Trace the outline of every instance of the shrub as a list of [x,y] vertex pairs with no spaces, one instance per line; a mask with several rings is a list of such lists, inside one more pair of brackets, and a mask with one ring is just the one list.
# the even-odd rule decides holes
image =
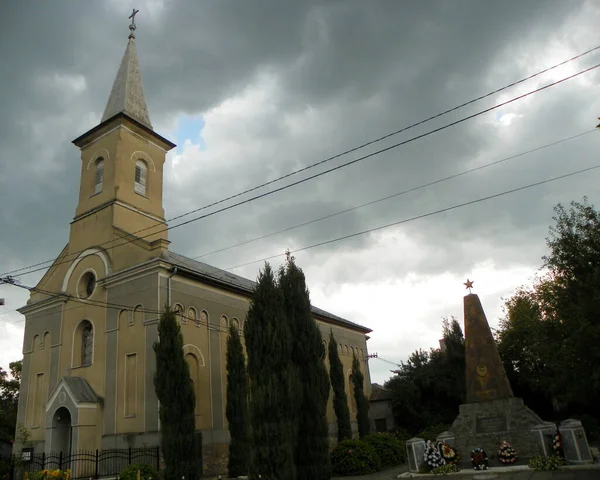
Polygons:
[[392,466],[404,463],[405,459],[404,445],[392,435],[384,433],[373,433],[364,438],[364,442],[372,446],[380,458],[382,466]]
[[460,472],[460,468],[455,464],[447,464],[442,466],[435,468],[430,472],[434,474],[435,475],[445,475],[449,473],[456,473]]
[[381,469],[381,461],[376,451],[371,445],[359,440],[345,440],[338,444],[331,454],[331,460],[333,472],[338,475],[342,476],[361,475],[375,473]]
[[119,480],[137,480],[137,475],[138,469],[140,472],[140,480],[149,480],[151,479],[156,480],[159,476],[158,472],[153,466],[146,464],[133,464],[124,468],[119,475]]
[[557,470],[566,463],[564,460],[556,456],[545,457],[543,456],[534,456],[529,461],[528,466],[536,471],[542,471]]
[[425,441],[429,440],[433,442],[437,441],[437,436],[443,432],[449,430],[452,426],[449,424],[436,424],[428,427],[417,435],[416,437],[424,439]]

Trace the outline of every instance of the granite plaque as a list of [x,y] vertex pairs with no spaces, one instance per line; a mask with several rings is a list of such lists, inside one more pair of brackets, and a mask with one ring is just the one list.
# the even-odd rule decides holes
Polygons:
[[498,432],[502,432],[507,431],[507,424],[505,415],[496,415],[498,416],[485,417],[481,417],[476,419],[476,434],[486,434]]

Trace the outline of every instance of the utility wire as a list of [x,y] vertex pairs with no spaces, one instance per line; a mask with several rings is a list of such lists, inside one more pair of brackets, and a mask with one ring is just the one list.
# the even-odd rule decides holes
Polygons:
[[[489,112],[559,84],[600,67],[600,63],[593,66],[561,79],[501,103],[429,131],[363,156],[353,160],[278,188],[249,198],[244,200],[200,216],[143,236],[132,238],[118,244],[107,247],[105,250],[109,250],[141,239],[177,228],[231,209],[236,207],[276,193],[354,164],[428,136]],[[2,274],[0,276],[16,273],[18,274],[14,276],[21,276],[47,269],[47,266],[34,269],[32,268],[40,264],[35,264],[28,267],[25,267]],[[51,267],[54,267],[64,263],[70,263],[72,258],[53,263]],[[75,255],[82,252],[74,252],[71,256]],[[40,263],[48,263],[48,261]]]
[[[291,251],[290,253],[295,253],[344,240],[391,227],[417,220],[488,200],[511,194],[520,191],[537,186],[591,171],[600,168],[600,164],[590,167],[522,186],[484,197],[409,218],[399,221],[325,241]],[[95,300],[83,300],[66,293],[57,293],[48,291],[35,287],[26,287],[17,283],[12,277],[0,277],[0,283],[4,283],[51,296],[57,298],[62,298],[87,305],[91,305],[109,308],[130,310],[133,308],[129,305],[118,304]],[[255,263],[269,260],[286,254],[278,254],[268,257],[231,267],[225,270],[230,270]],[[141,308],[145,312],[161,315],[159,310],[147,309]]]
[[[297,174],[361,149],[396,135],[469,105],[527,81],[596,51],[600,49],[599,45],[552,66],[542,70],[520,80],[516,81],[473,99],[463,103],[420,121],[357,146],[337,154],[264,183],[230,196],[196,209],[184,213],[167,220],[166,222],[170,222],[233,199]],[[5,273],[6,274],[11,274],[50,263],[57,259],[51,259]],[[131,235],[135,235],[144,231],[158,227],[159,225],[153,225],[137,231]],[[68,255],[73,256],[69,261],[84,251],[82,250]],[[99,245],[99,247],[112,242],[115,240],[111,240]]]
[[[591,167],[566,174],[530,184],[502,192],[441,209],[412,217],[399,221],[380,226],[317,243],[290,251],[289,253],[295,253],[334,243],[359,236],[388,228],[449,211],[506,195],[537,186],[587,172],[600,168],[600,165]],[[252,264],[267,261],[287,254],[285,252],[260,259],[230,267],[224,270],[231,270]]]
[[493,166],[512,160],[519,158],[526,155],[587,135],[596,131],[596,129],[581,133],[516,154],[496,161],[457,173],[422,185],[405,190],[365,203],[340,211],[308,221],[257,237],[221,248],[209,252],[192,258],[195,260],[241,246],[305,226],[372,205],[387,200],[413,192],[434,185]]

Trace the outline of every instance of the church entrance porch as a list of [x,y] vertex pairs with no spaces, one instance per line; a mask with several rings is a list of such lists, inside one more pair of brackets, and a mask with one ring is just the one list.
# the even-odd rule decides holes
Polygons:
[[94,450],[100,446],[96,444],[98,438],[97,431],[99,407],[99,399],[83,377],[63,377],[52,393],[46,406],[46,418],[45,453],[59,456],[65,458],[80,450]]
[[72,449],[71,441],[72,443],[72,424],[70,411],[65,407],[59,407],[53,415],[52,421],[51,442],[53,452],[59,452],[66,456],[70,455]]

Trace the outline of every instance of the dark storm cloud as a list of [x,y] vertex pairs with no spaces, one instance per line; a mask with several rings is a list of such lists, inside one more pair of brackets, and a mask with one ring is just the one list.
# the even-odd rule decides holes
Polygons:
[[[215,119],[214,108],[231,98],[246,95],[247,111],[222,116],[224,124],[204,126],[208,149],[189,161],[169,162],[165,182],[165,207],[167,218],[197,208],[413,123],[532,73],[531,63],[543,68],[593,46],[598,9],[593,2],[554,0],[487,2],[449,0],[414,2],[307,1],[287,2],[264,0],[251,2],[166,0],[140,4],[136,39],[150,116],[159,133],[174,135],[167,131],[182,113]],[[130,2],[8,2],[0,20],[0,60],[5,67],[0,75],[0,217],[3,227],[0,243],[0,272],[55,257],[64,246],[79,194],[80,155],[70,141],[99,122],[127,40]],[[587,87],[575,79],[500,110],[519,113],[509,130],[500,126],[493,112],[294,188],[171,231],[174,251],[198,255],[352,207],[592,128],[600,103],[589,94],[598,83],[598,74],[586,74]],[[361,260],[361,253],[381,237],[372,234],[306,252],[303,258],[321,265],[334,253],[353,254],[353,261],[337,265],[327,278],[338,283],[400,277],[413,273],[436,275],[447,271],[467,273],[475,263],[491,257],[500,265],[538,265],[553,206],[595,191],[595,173],[406,224],[394,232],[411,240],[420,251],[394,252],[387,261]],[[592,135],[527,157],[206,258],[226,267],[397,221],[587,166],[594,162],[595,142]],[[435,128],[495,104],[496,96],[289,179],[284,184]],[[580,69],[599,61],[597,55],[580,61]],[[551,44],[569,47],[555,58]],[[260,264],[241,270],[253,278]],[[25,284],[34,284],[39,274],[22,278]]]

